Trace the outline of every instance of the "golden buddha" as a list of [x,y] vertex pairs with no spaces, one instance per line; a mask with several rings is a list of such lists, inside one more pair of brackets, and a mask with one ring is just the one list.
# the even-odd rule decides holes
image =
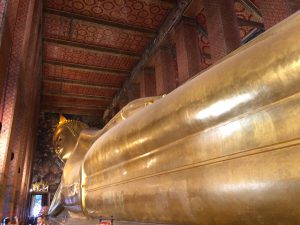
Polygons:
[[[82,131],[73,151],[60,151],[63,159],[69,157],[65,166],[62,182],[50,212],[54,216],[62,206],[71,211],[81,212],[88,217],[112,216],[117,220],[173,224],[206,225],[273,225],[278,224],[295,225],[300,223],[300,166],[300,125],[300,12],[289,18],[229,55],[211,68],[203,72],[164,97],[144,107],[140,107],[125,118],[121,112],[101,131]],[[56,135],[56,142],[59,141],[60,135]]]

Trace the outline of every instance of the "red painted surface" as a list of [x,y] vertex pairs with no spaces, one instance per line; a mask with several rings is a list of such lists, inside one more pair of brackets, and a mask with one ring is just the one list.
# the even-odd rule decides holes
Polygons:
[[266,30],[267,29],[273,26],[298,10],[300,10],[300,0],[279,0],[275,1],[269,0],[256,0],[262,14]]
[[157,29],[166,16],[169,11],[172,7],[168,2],[157,0],[122,0],[124,1],[98,0],[46,0],[44,5],[48,8],[70,12],[83,15],[97,18],[109,21],[117,22],[123,24],[128,24],[141,27],[145,27],[153,30]]
[[43,87],[44,93],[59,94],[73,94],[77,95],[102,96],[113,97],[116,93],[116,89],[92,87],[82,86],[77,84],[63,83],[45,81],[43,83]]
[[199,33],[196,29],[195,25],[188,22],[183,21],[176,27],[176,37],[175,35],[176,43],[177,64],[178,66],[178,80],[179,84],[181,84],[202,70],[200,62],[201,60],[201,53],[197,47],[194,47],[199,45],[198,41]]
[[[105,94],[109,96],[116,93],[116,89],[100,93],[99,89],[93,91],[83,90],[81,85],[81,92],[69,88],[69,83],[74,81],[88,84],[99,85],[109,85],[115,87],[121,88],[126,77],[134,66],[138,61],[140,57],[135,57],[129,53],[142,54],[145,49],[151,42],[160,26],[171,10],[176,6],[176,2],[153,0],[124,0],[120,1],[110,0],[46,0],[44,5],[46,9],[44,20],[44,38],[49,41],[44,41],[43,56],[45,61],[49,60],[54,61],[61,66],[47,65],[44,66],[44,79],[60,81],[60,85],[53,83],[48,83],[44,84],[44,92],[51,91],[48,93],[72,93],[93,95],[94,92],[97,96]],[[101,68],[125,72],[125,76],[115,76],[109,73],[91,71],[84,69],[76,69],[69,67],[60,65],[60,63],[67,63],[73,66],[88,66],[94,69]],[[130,54],[115,54],[118,50],[127,52]],[[67,45],[56,44],[61,40]],[[90,45],[89,49],[85,49],[85,45]],[[91,50],[91,46],[95,46],[95,49]],[[75,48],[74,45],[80,46]]]
[[[234,3],[236,14],[238,18],[248,21],[252,21],[260,23],[263,23],[262,18],[255,15],[248,10],[241,2],[237,1]],[[240,36],[242,40],[255,31],[258,28],[251,26],[239,26],[240,32]]]
[[[34,116],[37,110],[38,90],[39,85],[38,56],[40,48],[40,43],[38,37],[39,20],[41,15],[41,5],[35,4],[35,0],[29,0],[19,1],[11,0],[8,9],[12,10],[7,14],[6,21],[7,27],[12,36],[12,49],[6,56],[9,60],[7,81],[6,84],[4,101],[3,128],[0,137],[0,170],[1,188],[0,192],[2,196],[0,198],[1,218],[3,217],[2,213],[7,216],[17,215],[23,219],[22,209],[26,203],[26,199],[28,195],[28,182],[30,178],[28,174],[30,163],[25,164],[25,156],[31,156],[28,160],[32,160],[32,155],[33,147],[27,144],[34,142],[35,135],[34,134]],[[25,170],[27,173],[27,177],[22,176]]]
[[52,38],[68,40],[79,43],[97,45],[110,48],[124,50],[138,53],[142,53],[144,49],[150,42],[153,36],[151,35],[146,35],[143,33],[136,31],[132,31],[115,27],[73,19],[72,23],[70,18],[55,15],[46,13],[45,16],[45,22],[44,33],[45,37]]
[[[153,72],[147,72],[147,70],[143,70],[140,75],[140,95],[141,97],[145,97],[156,96],[156,83],[154,71]],[[154,70],[154,68],[152,69]]]
[[44,43],[44,60],[52,60],[60,62],[72,63],[76,64],[92,66],[100,67],[104,68],[117,69],[126,71],[130,71],[133,66],[138,62],[137,58],[133,57],[103,52],[94,51],[81,48],[76,48],[64,45],[57,45],[50,43]]
[[157,51],[157,53],[155,57],[155,61],[156,93],[157,95],[161,95],[166,94],[175,89],[177,85],[178,76],[177,71],[176,59],[173,55],[171,50],[167,48],[161,48],[161,49]]
[[[208,67],[212,64],[210,48],[210,45],[208,37],[204,34],[200,32],[199,31],[198,38],[198,42],[199,50],[201,55],[200,62],[200,66],[203,70],[204,69]],[[207,30],[207,22],[205,9],[203,8],[200,12],[196,17],[196,21],[206,32]]]
[[59,96],[43,95],[42,98],[42,103],[48,105],[62,106],[83,106],[94,107],[98,108],[103,106],[105,107],[109,106],[110,101],[109,100],[101,99],[87,99],[71,97],[63,96]]
[[204,7],[206,11],[207,19],[207,29],[210,46],[212,61],[215,62],[223,57],[240,46],[241,42],[237,21],[236,14],[234,8],[234,0],[204,0]]
[[126,77],[126,74],[114,74],[107,72],[101,72],[90,70],[80,69],[69,67],[57,65],[47,64],[43,64],[44,79],[53,79],[62,80],[79,81],[84,82],[88,84],[101,85],[108,85],[112,86],[117,87],[121,86]]

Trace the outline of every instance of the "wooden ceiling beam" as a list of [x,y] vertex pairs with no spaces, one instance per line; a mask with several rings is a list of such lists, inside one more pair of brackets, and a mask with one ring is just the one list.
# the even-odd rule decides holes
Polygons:
[[62,66],[70,69],[79,71],[80,72],[89,72],[97,74],[100,76],[104,73],[108,75],[113,76],[127,77],[128,75],[128,74],[124,72],[125,73],[115,72],[109,72],[105,70],[94,69],[80,68],[82,67],[78,68],[77,66],[67,65],[61,65],[65,63],[60,63],[59,65],[55,63],[56,64],[53,64],[51,63],[55,61],[50,61],[46,62],[45,60],[44,65],[46,64],[56,66]]
[[[72,50],[77,49],[84,52],[95,53],[102,53],[110,55],[119,56],[124,56],[124,55],[117,52],[112,52],[98,51],[97,49],[93,48],[85,48],[84,46],[78,47],[80,46],[74,46],[66,44],[54,43],[45,41],[44,44],[46,43],[53,44],[57,47],[67,48],[72,49]],[[125,57],[129,57],[138,60],[140,59],[140,56],[132,55],[125,55]]]
[[102,106],[94,106],[78,105],[71,104],[59,103],[60,102],[53,104],[45,102],[43,104],[42,102],[42,107],[45,106],[51,108],[51,107],[56,108],[68,108],[88,110],[97,110],[104,111],[106,108]]
[[128,74],[129,72],[129,71],[114,69],[100,67],[87,65],[78,64],[65,62],[52,60],[45,60],[44,58],[43,63],[55,65],[62,66],[72,67],[75,68],[88,70],[100,72],[105,72],[117,74]]
[[99,88],[106,89],[117,90],[120,88],[112,85],[97,85],[92,83],[81,81],[69,79],[61,78],[59,78],[47,76],[48,77],[44,77],[43,81],[48,82],[56,82],[60,84],[62,83],[67,84],[73,84],[82,86],[87,87]]
[[78,87],[90,88],[94,88],[103,90],[104,89],[113,90],[117,90],[120,88],[116,87],[108,86],[100,85],[102,86],[98,85],[88,84],[86,83],[74,81],[57,79],[44,79],[43,82],[45,82],[60,85],[63,83],[63,84],[67,84],[74,85]]
[[65,11],[62,11],[54,9],[49,8],[45,8],[45,12],[48,13],[61,16],[67,17],[73,19],[81,20],[83,21],[101,24],[114,27],[116,28],[134,31],[140,32],[145,34],[146,35],[152,35],[157,33],[154,30],[142,27],[131,25],[119,23],[117,22],[109,21],[102,19],[74,13]]
[[258,28],[260,30],[264,30],[264,24],[257,22],[243,19],[239,18],[237,20],[239,25],[242,26],[248,26]]
[[41,110],[42,112],[59,113],[67,114],[78,115],[98,115],[98,116],[103,114],[104,110],[81,108],[64,107],[60,107],[52,106],[42,105]]
[[52,104],[59,105],[70,104],[78,106],[82,106],[99,107],[105,107],[111,102],[106,100],[100,99],[102,100],[96,99],[91,99],[93,100],[73,97],[67,97],[62,95],[58,96],[49,95],[45,94],[47,95],[42,95],[42,102],[52,105]]
[[80,94],[81,95],[75,94],[69,94],[65,93],[61,94],[57,93],[51,93],[43,91],[42,95],[43,94],[44,95],[58,97],[65,97],[76,98],[86,100],[105,100],[112,101],[113,97],[105,96],[88,95]]
[[59,64],[60,65],[54,64],[52,64],[51,61],[48,63],[44,62],[44,65],[49,64],[47,65],[58,66],[63,66],[65,68],[72,69],[70,70],[75,70],[81,72],[88,72],[92,73],[99,74],[100,77],[104,72],[107,75],[112,76],[127,77],[128,74],[124,73],[119,73],[103,71],[102,70],[88,69],[80,68],[72,66],[66,66]]
[[125,51],[127,50],[115,49],[111,48],[103,47],[96,45],[81,43],[76,42],[67,40],[58,39],[46,37],[43,38],[44,42],[45,42],[62,45],[65,45],[71,47],[82,48],[92,50],[98,52],[108,53],[112,53],[118,55],[127,56],[136,58],[140,58],[141,54],[135,52]]
[[110,99],[112,102],[113,97],[112,97],[105,95],[95,95],[79,94],[72,93],[72,94],[65,93],[51,92],[52,91],[49,92],[43,91],[43,94],[46,95],[59,95],[73,97],[87,99]]

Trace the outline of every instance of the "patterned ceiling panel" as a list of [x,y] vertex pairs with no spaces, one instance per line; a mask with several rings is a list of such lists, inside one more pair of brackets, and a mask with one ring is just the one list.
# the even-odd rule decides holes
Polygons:
[[169,1],[153,0],[46,0],[45,3],[46,8],[48,8],[78,14],[98,18],[103,20],[116,22],[122,24],[127,24],[135,26],[148,28],[154,30],[158,28],[169,12],[175,5],[175,0],[173,5]]
[[68,80],[79,81],[89,83],[96,85],[109,85],[115,87],[120,87],[126,78],[127,77],[122,74],[118,75],[109,73],[107,72],[101,72],[90,70],[78,69],[64,66],[48,64],[44,64],[43,69],[44,74],[44,78],[49,79],[53,78],[57,79]]
[[57,82],[53,82],[45,81],[43,83],[44,93],[55,94],[71,94],[89,96],[103,96],[112,97],[116,94],[116,90],[115,89],[105,88],[92,87],[75,84]]
[[61,105],[68,106],[68,105],[75,106],[81,106],[81,107],[85,106],[94,107],[106,107],[109,105],[110,101],[103,99],[85,99],[72,97],[60,96],[47,95],[43,95],[42,98],[42,102],[47,105],[53,105],[53,106],[57,105]]
[[130,71],[137,62],[138,61],[136,57],[131,57],[122,55],[103,52],[88,50],[83,48],[79,48],[62,45],[58,45],[51,43],[44,43],[44,59],[47,60],[77,64],[104,68],[121,70],[126,71]]
[[44,80],[43,85],[43,90],[45,93],[58,94],[62,94],[62,83],[60,84],[52,82],[45,82]]
[[71,22],[70,18],[60,16],[51,14],[45,14],[45,26],[44,33],[45,37],[52,38],[63,39],[81,43],[86,44],[98,45],[100,46],[134,52],[138,53],[142,53],[146,46],[149,44],[153,37],[153,35],[146,34],[141,32],[117,28],[116,27],[98,24],[75,19]]
[[70,33],[71,19],[66,17],[59,16],[51,14],[45,13],[44,18],[44,36],[48,37],[65,39],[69,39]]
[[64,83],[63,86],[63,93],[70,94],[83,94],[93,96],[105,96],[112,97],[116,94],[116,90],[115,89],[103,88],[89,87],[79,86],[81,85],[68,84]]

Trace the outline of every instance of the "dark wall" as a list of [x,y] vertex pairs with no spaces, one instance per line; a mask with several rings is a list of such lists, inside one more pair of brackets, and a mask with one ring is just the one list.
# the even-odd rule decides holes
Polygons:
[[[46,181],[49,185],[49,192],[51,193],[51,197],[53,196],[59,184],[62,173],[63,167],[63,163],[57,157],[54,152],[52,141],[54,131],[59,120],[59,115],[56,113],[41,113],[39,118],[39,122],[37,147],[34,159],[34,164],[32,174],[33,175],[32,182],[40,181],[41,180]],[[100,129],[102,126],[102,121],[100,117],[79,116],[69,115],[63,115],[68,119],[79,120],[89,125],[89,127],[95,127]]]

